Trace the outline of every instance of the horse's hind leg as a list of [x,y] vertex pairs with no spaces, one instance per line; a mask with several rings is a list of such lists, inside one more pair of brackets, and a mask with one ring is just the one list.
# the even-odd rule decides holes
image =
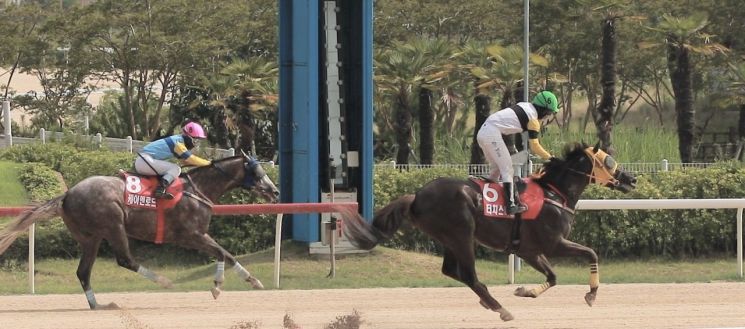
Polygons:
[[117,308],[117,305],[113,303],[106,305],[99,305],[97,302],[90,283],[91,271],[98,252],[101,240],[100,238],[96,238],[86,239],[77,235],[76,237],[80,245],[82,254],[80,260],[76,273],[89,305],[90,309],[110,309]]
[[534,298],[537,297],[551,287],[556,286],[556,276],[551,267],[549,262],[543,254],[539,254],[537,255],[528,255],[530,256],[521,255],[519,256],[535,269],[542,273],[546,276],[547,281],[539,286],[529,290],[521,286],[516,289],[514,293],[516,296],[523,297],[530,297]]
[[146,268],[135,261],[129,248],[128,239],[123,230],[119,233],[107,238],[107,240],[114,252],[116,259],[118,265],[137,273],[150,280],[158,284],[164,288],[172,288],[172,282],[167,278],[157,274]]
[[470,287],[480,298],[480,304],[490,310],[500,313],[500,318],[504,321],[509,321],[515,318],[504,308],[503,308],[499,302],[491,296],[486,286],[478,280],[475,270],[475,258],[472,244],[467,250],[462,250],[455,252],[448,247],[445,247],[443,259],[442,273],[463,283]]
[[594,250],[590,248],[562,238],[556,245],[554,249],[551,253],[551,255],[566,257],[580,257],[584,256],[589,262],[590,268],[590,280],[589,278],[590,291],[584,296],[586,303],[590,306],[592,306],[596,298],[597,292],[599,286],[598,257]]
[[225,261],[227,260],[229,265],[231,265],[236,273],[244,280],[248,282],[256,289],[263,289],[264,287],[260,280],[250,274],[235,258],[235,257],[218,244],[213,238],[206,233],[198,236],[191,236],[176,243],[184,247],[199,250],[217,258],[217,269],[215,275],[214,286],[211,291],[215,299],[219,296],[224,279],[224,275]]

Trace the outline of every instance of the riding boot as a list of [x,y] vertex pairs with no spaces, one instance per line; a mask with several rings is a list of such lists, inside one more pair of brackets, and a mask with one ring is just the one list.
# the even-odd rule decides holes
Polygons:
[[162,199],[172,200],[174,197],[171,193],[167,192],[167,187],[172,183],[168,179],[163,177],[159,180],[159,184],[156,188],[154,194],[155,198]]
[[507,200],[507,214],[515,214],[525,212],[528,208],[522,204],[519,198],[519,192],[515,188],[514,183],[510,182],[503,183],[505,194],[509,197]]

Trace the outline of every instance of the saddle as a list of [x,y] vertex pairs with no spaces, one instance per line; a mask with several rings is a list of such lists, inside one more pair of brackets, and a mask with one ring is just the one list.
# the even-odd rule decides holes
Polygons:
[[[483,205],[483,214],[487,217],[502,219],[514,219],[515,216],[506,212],[505,199],[509,197],[504,190],[503,184],[479,177],[469,177],[470,181],[477,185],[481,194],[481,202]],[[517,179],[514,181],[515,187],[520,195],[521,202],[529,209],[521,214],[522,220],[535,220],[543,207],[544,201],[544,189],[530,178],[524,179]]]
[[173,208],[179,202],[183,195],[184,188],[182,179],[176,179],[166,190],[175,197],[171,200],[154,198],[154,192],[159,183],[158,176],[148,176],[126,171],[120,170],[118,175],[125,181],[124,200],[124,204],[130,207],[149,209],[166,209]]
[[135,173],[119,170],[119,176],[125,181],[124,198],[124,204],[129,207],[156,210],[155,227],[155,235],[152,241],[157,244],[161,244],[164,242],[165,230],[165,210],[172,208],[180,201],[183,195],[183,182],[180,178],[175,180],[166,190],[175,197],[172,199],[158,199],[154,197],[154,192],[159,183],[158,176],[147,176]]

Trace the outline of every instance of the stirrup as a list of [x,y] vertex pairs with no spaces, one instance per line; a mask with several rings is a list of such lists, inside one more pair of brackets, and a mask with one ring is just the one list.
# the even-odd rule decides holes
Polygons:
[[167,192],[165,187],[160,186],[156,188],[154,195],[155,198],[160,199],[172,200],[174,197],[172,193]]
[[515,203],[510,205],[507,208],[507,213],[509,214],[513,214],[522,213],[528,210],[526,206],[522,204]]

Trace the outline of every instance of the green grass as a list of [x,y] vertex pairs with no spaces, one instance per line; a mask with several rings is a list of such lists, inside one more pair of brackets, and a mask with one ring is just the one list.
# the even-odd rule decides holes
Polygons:
[[[306,247],[298,243],[286,242],[283,247],[281,270],[281,289],[323,289],[377,287],[459,287],[464,285],[440,274],[441,257],[378,247],[372,253],[357,255],[340,255],[337,259],[336,278],[325,278],[330,268],[328,256],[308,256]],[[600,262],[601,283],[679,283],[725,281],[744,281],[736,276],[736,259],[725,258],[684,261],[638,260]],[[173,280],[175,291],[207,291],[211,286],[215,268],[213,263],[185,265],[169,258],[169,253],[155,253],[154,257],[134,257],[145,260],[143,265]],[[160,287],[132,272],[118,267],[113,259],[100,258],[93,267],[92,284],[96,292],[163,291]],[[62,293],[81,293],[75,274],[78,260],[65,260],[56,259],[36,261],[36,294]],[[273,249],[239,257],[239,261],[269,289],[274,289],[273,278]],[[0,268],[0,294],[23,294],[28,292],[28,281],[25,264]],[[589,276],[589,267],[574,261],[556,262],[554,268],[560,284],[587,284]],[[477,270],[480,280],[488,285],[507,284],[507,263],[501,261],[477,261]],[[541,274],[523,264],[523,270],[516,273],[516,284],[540,284],[546,279]],[[226,269],[225,289],[231,291],[250,290],[249,285],[239,280],[232,270]]]
[[22,164],[4,161],[0,161],[0,206],[14,206],[25,205],[28,201],[27,194],[24,187],[21,184],[18,179],[18,173],[22,165]]

